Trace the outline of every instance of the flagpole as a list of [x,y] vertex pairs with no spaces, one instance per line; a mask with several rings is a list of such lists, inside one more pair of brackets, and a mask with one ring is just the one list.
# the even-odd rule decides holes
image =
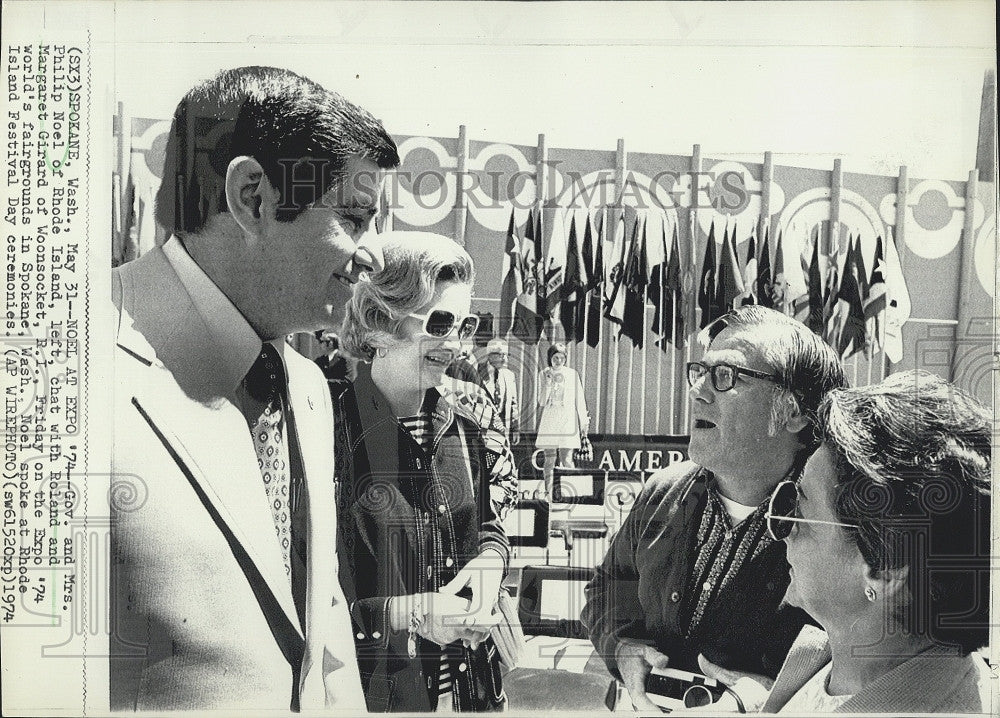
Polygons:
[[[534,249],[537,260],[535,265],[536,297],[544,289],[544,269],[545,249],[542,245],[545,231],[545,220],[544,213],[547,184],[546,173],[547,149],[544,133],[539,133],[537,144],[536,167],[537,230]],[[536,377],[542,368],[541,355],[541,336],[533,343],[532,356]],[[536,428],[540,413],[536,400]],[[544,318],[541,319],[541,334],[544,334]],[[539,277],[539,263],[543,268]],[[539,305],[536,298],[536,312]]]
[[[617,141],[615,189],[615,231],[617,235],[617,225],[622,211],[621,200],[624,193],[626,165],[625,144],[624,138]],[[620,332],[615,341],[611,355],[612,369],[610,373],[611,383],[611,390],[609,394],[610,415],[613,427],[618,428],[617,413],[618,373],[620,361]],[[617,256],[611,259],[618,260]],[[622,247],[624,248],[624,239]]]
[[[587,357],[588,353],[586,341],[586,293],[578,296],[578,302],[583,303],[583,315],[584,321],[582,342],[576,341],[577,331],[574,325],[574,334],[575,354],[582,358],[577,360],[580,365],[578,370],[581,376],[581,381],[585,389],[585,394],[588,386],[587,379]],[[583,239],[586,235],[586,225],[583,233],[578,233],[577,255],[578,271],[582,276],[586,274],[586,268],[583,262]],[[577,215],[576,208],[571,208],[571,226],[575,226]],[[580,312],[576,310],[575,314],[579,316]]]
[[469,151],[469,143],[466,125],[459,125],[459,134],[457,142],[456,197],[454,206],[455,216],[455,237],[457,242],[464,247],[467,222],[467,209],[465,201],[464,186],[466,171],[466,162]]
[[[871,346],[867,336],[867,320],[866,325],[865,341],[868,346],[866,351],[864,353],[866,357],[867,365],[867,384],[871,386],[872,382],[874,362],[874,356],[875,352],[871,350]],[[861,253],[862,244],[860,233],[858,239],[857,251]]]
[[760,257],[761,248],[760,243],[762,244],[766,226],[769,230],[770,218],[771,190],[771,184],[773,181],[773,156],[771,151],[765,151],[763,161],[761,183],[761,205],[758,223],[758,236],[759,243],[757,247],[758,261]]
[[[634,367],[635,344],[633,339],[632,347],[627,346],[628,366],[626,390],[625,417],[625,426],[624,433],[631,433],[632,415],[632,406]],[[623,262],[623,268],[620,291],[627,291],[627,275],[628,265],[632,260],[632,254],[636,248],[634,244],[625,244],[627,251],[622,257],[628,256],[628,262]],[[621,341],[624,325],[623,323],[619,329],[618,337],[619,343],[618,348],[620,353],[623,345]],[[638,242],[638,236],[637,232],[639,223],[638,211],[637,210],[636,223],[633,231]]]
[[[701,151],[700,144],[695,144],[692,149],[691,162],[690,166],[692,179],[691,186],[691,203],[689,212],[690,222],[690,275],[692,280],[689,287],[690,321],[688,331],[692,332],[698,325],[696,319],[697,296],[693,293],[695,280],[697,273],[697,236],[698,232],[697,217],[697,210],[699,198],[698,181],[701,170]],[[684,433],[689,433],[690,413],[690,403],[681,391],[681,395],[673,397],[680,402],[682,416],[681,427]],[[684,365],[692,359],[692,341],[686,339],[683,360]]]
[[663,343],[666,339],[663,335],[664,316],[663,307],[663,286],[665,282],[668,263],[668,249],[666,245],[666,231],[668,219],[665,209],[662,213],[661,234],[661,242],[663,253],[660,266],[658,282],[659,286],[659,298],[658,309],[654,314],[659,320],[654,333],[659,335],[660,347],[660,353],[656,354],[657,360],[657,379],[655,419],[655,433],[659,434],[661,427],[662,402],[658,399],[662,396],[663,362]]
[[[974,319],[970,314],[969,303],[970,298],[969,285],[975,282],[976,263],[974,254],[976,245],[975,228],[975,212],[978,190],[978,171],[974,169],[969,172],[965,190],[965,206],[963,227],[959,240],[959,263],[958,304],[957,313],[958,325],[956,329],[956,350],[952,356],[949,378],[950,381],[956,381],[955,369],[957,362],[964,358],[960,352],[963,345],[962,339],[968,336],[971,328],[970,324]],[[897,247],[897,259],[901,254]],[[902,272],[902,264],[900,260],[900,272]]]
[[[596,292],[590,292],[588,297],[587,318],[586,328],[589,329],[590,303],[596,300],[598,304],[597,341],[595,345],[597,370],[597,387],[595,411],[592,423],[595,431],[600,431],[601,425],[603,398],[602,388],[603,384],[603,372],[601,332],[601,326],[603,318],[603,302],[604,280],[603,274],[604,270],[602,265],[601,270],[600,282],[596,288]],[[596,276],[597,269],[596,265],[597,249],[597,244],[604,241],[605,225],[605,212],[601,207],[599,216],[601,224],[600,237],[595,236],[592,247],[595,262],[594,267]],[[603,264],[603,245],[600,250]]]
[[[905,238],[908,213],[909,195],[908,166],[902,165],[899,169],[897,181],[895,223],[894,227],[886,232],[887,242],[883,256],[888,256],[888,242],[893,242],[899,265],[900,273],[905,265],[906,243]],[[883,353],[883,378],[887,375],[891,363],[887,355],[885,342],[883,341],[881,349]],[[888,316],[888,300],[884,316]],[[883,328],[887,322],[883,321]]]
[[[677,357],[678,351],[677,342],[681,339],[677,335],[677,326],[678,304],[679,298],[675,290],[672,302],[672,318],[670,331],[673,338],[671,345],[670,360],[670,396],[677,396]],[[676,434],[676,412],[672,409],[670,413],[670,434]],[[673,251],[673,245],[670,250]],[[679,251],[679,243],[677,248]]]
[[[648,246],[645,247],[646,266],[641,268],[646,277],[643,289],[642,314],[642,323],[640,328],[643,339],[643,346],[641,362],[641,373],[640,414],[639,433],[645,435],[645,422],[647,391],[645,391],[647,384],[648,356],[649,343],[646,338],[648,292],[648,280],[649,276],[648,267]],[[647,231],[649,214],[652,210],[651,206],[646,210],[646,218],[644,224],[642,240],[645,246]]]

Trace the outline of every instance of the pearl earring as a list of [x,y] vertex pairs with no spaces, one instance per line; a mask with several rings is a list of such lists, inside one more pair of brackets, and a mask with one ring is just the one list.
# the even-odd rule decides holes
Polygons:
[[869,602],[875,602],[877,598],[877,594],[874,588],[870,586],[866,586],[864,592],[866,597]]

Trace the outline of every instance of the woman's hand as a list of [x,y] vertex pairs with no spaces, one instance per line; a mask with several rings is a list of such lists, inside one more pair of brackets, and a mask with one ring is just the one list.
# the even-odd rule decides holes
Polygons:
[[396,631],[409,631],[411,619],[414,615],[419,619],[415,630],[416,634],[439,645],[445,645],[460,640],[468,644],[481,642],[489,631],[465,623],[469,613],[470,601],[451,594],[429,592],[425,593],[394,597],[390,600],[389,609],[390,627]]
[[[495,612],[504,571],[504,559],[498,552],[488,549],[469,561],[450,582],[440,589],[440,593],[455,596],[467,586],[472,589],[472,600],[463,619],[466,626],[473,630],[483,632],[485,637],[500,618]],[[470,641],[470,645],[474,650],[482,639]]]
[[645,688],[646,679],[652,668],[664,669],[668,666],[669,658],[650,646],[634,641],[624,639],[618,645],[615,652],[615,660],[624,685],[629,694],[634,707],[637,711],[658,713],[662,710],[647,696]]
[[[744,712],[752,713],[759,712],[765,702],[775,681],[766,676],[726,669],[711,662],[703,655],[699,655],[698,660],[701,670],[706,676],[713,678],[726,685],[737,694],[742,702]],[[718,711],[738,711],[740,707],[732,696],[727,693],[708,708]]]
[[479,619],[469,620],[474,614],[470,611],[471,601],[448,593],[439,592],[423,594],[427,612],[417,631],[420,636],[441,646],[460,641],[475,648],[488,636],[492,624],[488,626],[481,625]]

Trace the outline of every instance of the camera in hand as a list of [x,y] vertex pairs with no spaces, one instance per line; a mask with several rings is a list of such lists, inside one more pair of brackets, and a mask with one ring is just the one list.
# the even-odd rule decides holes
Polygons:
[[725,692],[725,687],[716,680],[703,675],[669,668],[663,669],[654,668],[646,678],[645,689],[650,700],[663,708],[671,709],[683,707],[690,708],[709,705],[718,700]]

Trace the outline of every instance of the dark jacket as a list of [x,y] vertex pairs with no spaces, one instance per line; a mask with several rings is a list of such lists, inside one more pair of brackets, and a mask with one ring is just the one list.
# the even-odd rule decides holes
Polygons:
[[[418,658],[408,658],[406,631],[392,632],[387,622],[389,597],[436,591],[454,577],[459,569],[489,546],[507,557],[510,547],[490,501],[488,471],[477,425],[430,390],[426,400],[432,403],[433,447],[430,459],[401,425],[364,368],[353,385],[339,382],[330,385],[334,405],[340,575],[354,625],[359,667],[369,711],[429,711],[436,706],[441,650],[436,644],[417,638]],[[451,676],[457,681],[458,709],[466,711],[487,710],[504,704],[498,655],[491,639],[472,652],[457,643],[449,647]]]
[[696,655],[702,653],[713,662],[727,668],[775,677],[795,637],[809,618],[802,610],[781,604],[789,579],[784,542],[771,542],[746,564],[720,591],[691,635],[683,635],[680,613],[693,560],[699,524],[708,501],[707,479],[711,474],[687,461],[650,477],[587,588],[582,618],[598,651],[614,676],[619,677],[614,652],[621,638],[630,638],[651,645],[670,658],[670,667],[700,673]]

